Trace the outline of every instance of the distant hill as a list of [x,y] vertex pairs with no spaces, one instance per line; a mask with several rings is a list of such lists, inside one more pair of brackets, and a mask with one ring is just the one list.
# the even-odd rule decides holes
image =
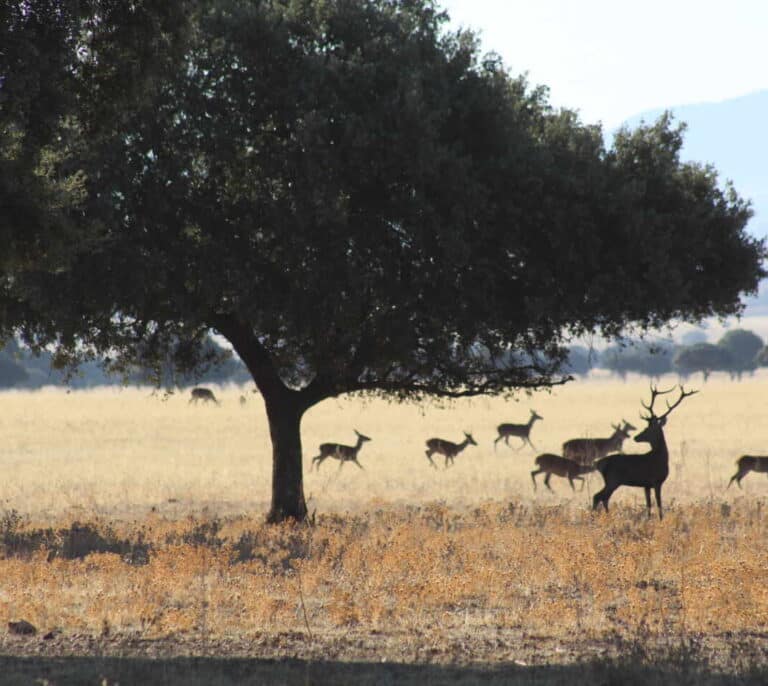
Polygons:
[[[749,226],[749,232],[758,237],[768,237],[768,136],[766,130],[768,119],[768,89],[721,102],[669,106],[676,120],[685,122],[687,126],[684,140],[683,159],[713,164],[718,171],[722,181],[731,180],[740,196],[752,201],[754,214]],[[759,296],[745,299],[747,306],[745,317],[768,317],[768,279],[761,283]],[[625,121],[625,125],[633,128],[642,122],[652,123],[665,111],[660,109],[641,113]]]
[[[765,131],[768,120],[768,89],[722,102],[672,106],[668,108],[678,121],[686,122],[687,126],[682,159],[714,164],[722,180],[730,179],[741,196],[752,201],[755,215],[750,224],[750,232],[757,236],[768,237],[768,136]],[[660,109],[641,113],[623,122],[632,129],[642,121],[649,123],[657,119],[665,110]]]

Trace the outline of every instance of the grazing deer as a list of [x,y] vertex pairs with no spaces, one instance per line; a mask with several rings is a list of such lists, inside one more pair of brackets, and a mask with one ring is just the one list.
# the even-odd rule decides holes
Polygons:
[[578,461],[584,464],[591,464],[596,459],[604,457],[613,452],[622,450],[623,441],[629,437],[631,431],[637,429],[625,420],[623,420],[623,426],[611,425],[615,432],[608,438],[583,438],[571,439],[563,443],[563,457]]
[[212,402],[217,405],[221,404],[216,398],[214,394],[210,389],[202,387],[196,387],[191,390],[191,397],[188,403],[193,403],[197,404],[198,401],[208,402]]
[[345,462],[352,462],[361,469],[364,469],[357,459],[358,454],[364,442],[373,440],[355,430],[357,437],[357,442],[355,446],[351,446],[334,443],[324,443],[319,446],[320,453],[312,459],[312,467],[316,464],[318,472],[320,466],[324,460],[330,457],[340,461],[339,468],[340,470]]
[[669,473],[669,455],[663,431],[668,416],[685,398],[699,391],[686,392],[681,384],[679,398],[671,406],[667,400],[667,411],[661,416],[654,415],[653,406],[657,396],[668,393],[675,389],[659,391],[651,385],[651,400],[650,405],[641,404],[650,414],[643,418],[647,423],[646,428],[633,439],[637,442],[648,442],[652,450],[644,454],[616,454],[601,458],[595,462],[595,467],[601,474],[605,482],[604,488],[593,496],[593,509],[596,509],[601,502],[608,512],[608,502],[613,492],[621,485],[644,488],[648,515],[651,516],[651,489],[654,490],[660,519],[663,518],[661,498],[661,488]]
[[427,449],[425,453],[433,467],[438,468],[432,459],[432,454],[437,453],[445,456],[445,467],[448,467],[449,459],[452,465],[455,457],[466,448],[469,444],[477,446],[476,442],[470,433],[464,432],[465,436],[465,440],[458,444],[442,439],[436,438],[432,438],[426,441]]
[[530,410],[531,414],[529,421],[525,424],[517,424],[507,423],[501,424],[497,427],[498,435],[494,442],[494,449],[496,449],[498,441],[504,439],[505,444],[509,447],[509,437],[515,437],[520,438],[523,442],[518,450],[525,446],[526,443],[536,450],[529,438],[530,432],[533,425],[536,420],[540,420],[544,419],[533,410]]
[[729,488],[734,479],[739,487],[741,489],[741,480],[747,474],[752,471],[758,473],[768,473],[768,457],[762,456],[756,456],[744,455],[737,460],[737,473],[732,476],[728,484],[727,488]]
[[537,487],[535,476],[542,473],[546,474],[544,481],[545,486],[551,491],[553,490],[549,484],[549,481],[552,475],[568,478],[571,488],[575,493],[574,479],[579,479],[582,483],[582,491],[584,486],[584,478],[580,475],[595,471],[595,466],[591,464],[585,465],[573,460],[553,454],[546,453],[539,456],[534,460],[539,469],[531,471],[531,476],[535,491]]

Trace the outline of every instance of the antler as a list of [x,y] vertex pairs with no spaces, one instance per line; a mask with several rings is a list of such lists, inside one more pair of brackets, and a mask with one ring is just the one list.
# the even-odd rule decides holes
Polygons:
[[647,405],[641,401],[641,406],[650,412],[650,416],[644,417],[641,413],[641,418],[647,421],[656,417],[653,411],[653,406],[655,402],[657,396],[669,393],[673,391],[674,387],[670,388],[669,390],[663,391],[659,391],[657,387],[650,385],[651,395],[651,401],[649,405]]
[[647,405],[641,401],[641,405],[650,413],[650,417],[642,417],[647,421],[655,418],[659,420],[666,418],[684,399],[698,392],[698,390],[685,391],[684,386],[680,384],[680,396],[677,401],[670,405],[669,401],[666,401],[667,411],[660,416],[656,416],[653,411],[653,406],[657,396],[666,394],[673,391],[674,387],[664,391],[660,391],[655,387],[651,385],[651,400],[650,405]]

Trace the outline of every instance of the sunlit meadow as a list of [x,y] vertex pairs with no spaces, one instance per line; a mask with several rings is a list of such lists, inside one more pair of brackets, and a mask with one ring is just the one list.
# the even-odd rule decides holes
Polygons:
[[[741,489],[726,487],[738,455],[768,453],[768,378],[761,374],[738,383],[715,377],[705,384],[695,377],[685,387],[700,389],[669,416],[666,433],[671,454],[669,478],[664,487],[665,520],[646,519],[642,490],[619,489],[608,515],[591,513],[591,496],[601,485],[600,475],[591,475],[582,491],[572,492],[566,480],[553,477],[554,494],[532,485],[530,475],[537,452],[557,452],[568,437],[610,435],[612,423],[625,419],[640,428],[641,401],[649,401],[649,381],[636,376],[624,381],[596,378],[512,399],[474,399],[437,406],[354,399],[327,400],[304,418],[305,490],[315,526],[263,526],[270,495],[271,449],[262,402],[246,388],[214,388],[221,405],[190,405],[187,392],[165,397],[142,390],[7,392],[0,395],[0,424],[3,435],[0,540],[0,622],[24,618],[43,630],[58,629],[62,635],[237,638],[291,635],[315,641],[341,636],[376,637],[375,650],[394,659],[453,659],[444,646],[466,640],[472,659],[507,660],[516,637],[534,636],[543,641],[662,641],[692,635],[717,642],[723,636],[768,630],[768,556],[765,509],[768,480],[763,474],[748,474]],[[308,468],[320,442],[355,443],[354,428],[373,438],[358,455],[364,470],[328,459],[317,472]],[[470,430],[479,445],[468,447],[449,469],[431,467],[424,453],[426,439],[435,436],[457,441]],[[536,452],[516,439],[493,448],[499,422],[526,422],[532,407],[543,417],[530,431]],[[642,452],[648,446],[628,440],[624,452]],[[678,381],[671,377],[658,381],[665,389]]]

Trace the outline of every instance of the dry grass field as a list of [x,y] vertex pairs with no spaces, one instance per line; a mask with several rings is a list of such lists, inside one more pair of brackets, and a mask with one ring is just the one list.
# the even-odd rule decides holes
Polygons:
[[[61,676],[50,683],[147,683],[161,664],[164,676],[189,683],[326,683],[570,683],[581,673],[600,683],[764,683],[768,657],[768,532],[766,476],[751,473],[739,488],[725,489],[739,454],[768,454],[768,378],[761,374],[737,384],[718,378],[688,383],[702,392],[686,400],[669,418],[670,476],[664,487],[665,519],[646,519],[642,490],[619,489],[608,515],[591,513],[591,496],[602,482],[595,474],[574,494],[564,479],[553,478],[554,493],[532,487],[530,475],[537,452],[557,452],[568,437],[610,435],[610,424],[625,418],[640,428],[640,401],[650,398],[647,379],[593,379],[511,400],[477,399],[444,405],[400,405],[344,398],[317,406],[304,419],[305,488],[315,526],[264,527],[271,477],[271,454],[263,406],[255,394],[241,407],[241,389],[216,389],[221,406],[191,405],[183,393],[164,400],[142,389],[0,394],[3,476],[0,496],[0,624],[25,618],[41,630],[36,637],[0,636],[0,669],[24,683],[43,669]],[[321,441],[354,442],[354,428],[371,437],[358,456],[364,470],[328,459],[317,472],[307,469]],[[466,449],[451,468],[433,470],[424,454],[424,441],[432,435],[458,441],[470,430],[479,444]],[[525,422],[532,407],[544,418],[530,433],[537,450],[493,445],[498,422]],[[647,446],[627,441],[625,452],[642,452]],[[252,660],[280,658],[279,665]]]

